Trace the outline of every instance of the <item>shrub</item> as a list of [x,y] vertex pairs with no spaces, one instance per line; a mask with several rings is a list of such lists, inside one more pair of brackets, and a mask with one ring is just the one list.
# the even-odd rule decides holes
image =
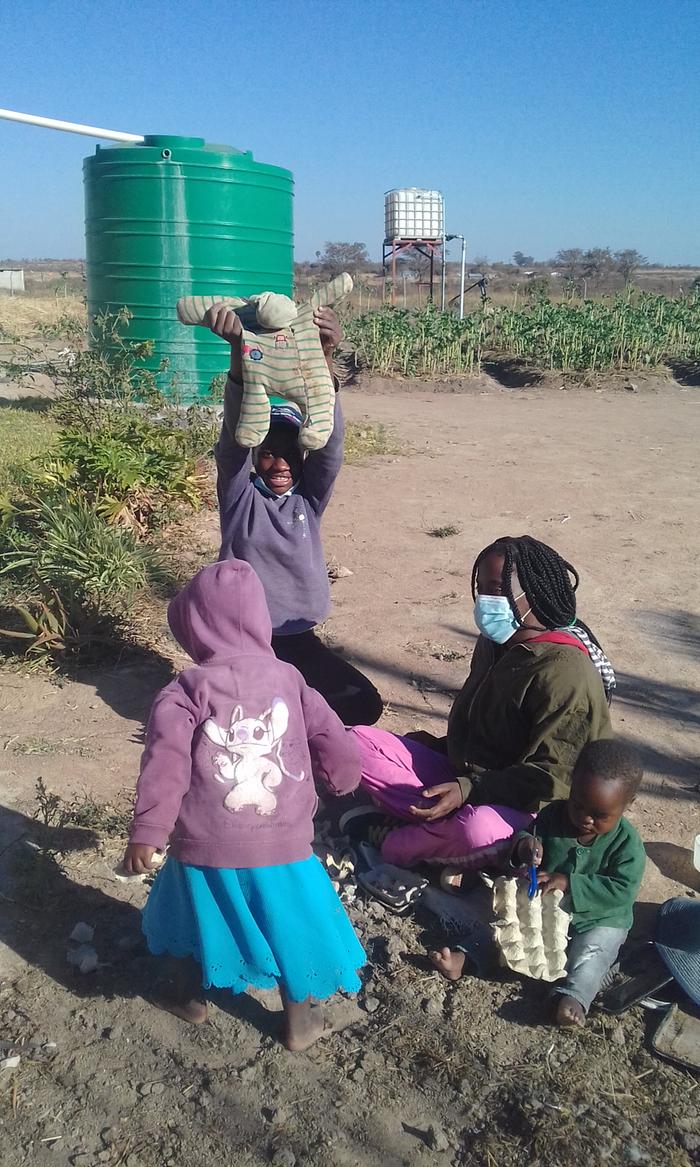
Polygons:
[[65,429],[60,432],[54,453],[36,460],[28,472],[27,480],[37,485],[60,486],[68,491],[75,490],[108,522],[131,528],[138,536],[143,536],[180,501],[196,509],[201,503],[202,476],[197,473],[195,460],[185,452],[182,432],[155,424],[140,416],[126,413],[116,415],[94,429]]
[[14,615],[16,626],[2,633],[28,642],[28,651],[61,654],[108,641],[123,623],[137,591],[164,578],[164,569],[151,548],[138,542],[132,532],[108,525],[85,498],[57,486],[44,497],[26,496],[4,513],[0,534],[5,548],[0,555],[0,603]]

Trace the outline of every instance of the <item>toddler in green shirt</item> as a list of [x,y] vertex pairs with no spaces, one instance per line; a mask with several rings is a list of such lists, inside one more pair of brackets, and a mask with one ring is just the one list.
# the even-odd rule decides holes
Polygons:
[[553,993],[557,996],[556,1023],[581,1025],[596,994],[612,980],[611,968],[633,922],[633,907],[645,866],[645,850],[638,832],[622,815],[633,801],[642,778],[641,760],[634,750],[618,741],[606,739],[588,743],[580,754],[574,769],[569,800],[552,802],[539,813],[530,831],[521,831],[515,838],[511,859],[512,866],[538,866],[538,885],[544,895],[558,889],[566,894],[562,904],[572,915],[565,979],[554,986]]

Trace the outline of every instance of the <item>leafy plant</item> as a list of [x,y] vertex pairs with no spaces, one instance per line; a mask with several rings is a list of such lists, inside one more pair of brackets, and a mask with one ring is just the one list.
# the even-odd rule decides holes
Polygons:
[[137,414],[124,413],[92,430],[66,429],[59,434],[54,453],[35,462],[27,474],[35,483],[78,490],[108,522],[127,527],[142,537],[177,502],[183,502],[196,509],[201,503],[202,475],[197,473],[195,460],[182,449],[186,445],[181,431],[153,423]]
[[484,340],[488,331],[488,316],[482,311],[459,320],[453,313],[439,311],[432,306],[415,312],[386,305],[375,312],[363,315],[350,322],[346,331],[347,339],[355,348],[356,362],[383,376],[397,371],[404,375],[434,375],[478,371],[480,365]]
[[415,312],[387,307],[358,317],[347,326],[347,338],[354,347],[356,363],[378,374],[429,375],[478,371],[484,354],[513,356],[530,360],[545,368],[578,371],[643,368],[657,366],[665,361],[696,360],[700,357],[700,288],[676,298],[631,291],[601,300],[586,299],[581,302],[554,303],[546,297],[543,283],[534,280],[530,288],[531,302],[520,308],[484,306],[460,321],[451,313],[441,313],[432,307]]
[[36,333],[46,340],[63,340],[77,342],[84,340],[86,330],[84,320],[70,312],[62,312],[55,320],[36,323]]
[[123,621],[137,591],[163,578],[163,567],[150,547],[137,542],[132,532],[108,525],[83,497],[56,486],[43,497],[26,497],[16,504],[1,528],[4,549],[0,554],[0,602],[21,623],[18,628],[4,629],[0,635],[28,641],[28,652],[58,655],[109,641]]

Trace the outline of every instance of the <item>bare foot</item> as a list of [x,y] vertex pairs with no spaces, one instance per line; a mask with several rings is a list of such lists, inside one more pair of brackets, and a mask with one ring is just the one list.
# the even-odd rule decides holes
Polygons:
[[320,1007],[308,1005],[305,1001],[299,1005],[285,1008],[285,1025],[283,1033],[283,1045],[292,1052],[300,1052],[309,1048],[323,1035],[325,1028],[323,1011]]
[[571,997],[566,995],[561,995],[555,1013],[555,1024],[563,1026],[585,1026],[585,1014],[582,1005],[578,1001]]
[[436,950],[429,952],[429,958],[435,967],[446,979],[454,981],[458,980],[462,973],[465,961],[465,953],[460,951],[453,951],[448,947],[443,947],[440,951]]
[[192,1024],[200,1025],[206,1022],[208,1016],[207,1003],[196,998],[185,1000],[164,993],[160,993],[152,998],[153,1004],[157,1007],[166,1011]]

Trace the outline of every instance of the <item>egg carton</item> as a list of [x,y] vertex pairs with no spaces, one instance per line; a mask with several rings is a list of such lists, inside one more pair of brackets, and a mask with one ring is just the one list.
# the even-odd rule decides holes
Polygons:
[[564,894],[558,890],[547,894],[537,893],[531,900],[528,896],[529,880],[519,877],[500,876],[493,881],[493,908],[495,919],[492,928],[499,951],[501,963],[513,971],[531,978],[551,982],[564,977],[566,969],[570,916],[560,905]]

